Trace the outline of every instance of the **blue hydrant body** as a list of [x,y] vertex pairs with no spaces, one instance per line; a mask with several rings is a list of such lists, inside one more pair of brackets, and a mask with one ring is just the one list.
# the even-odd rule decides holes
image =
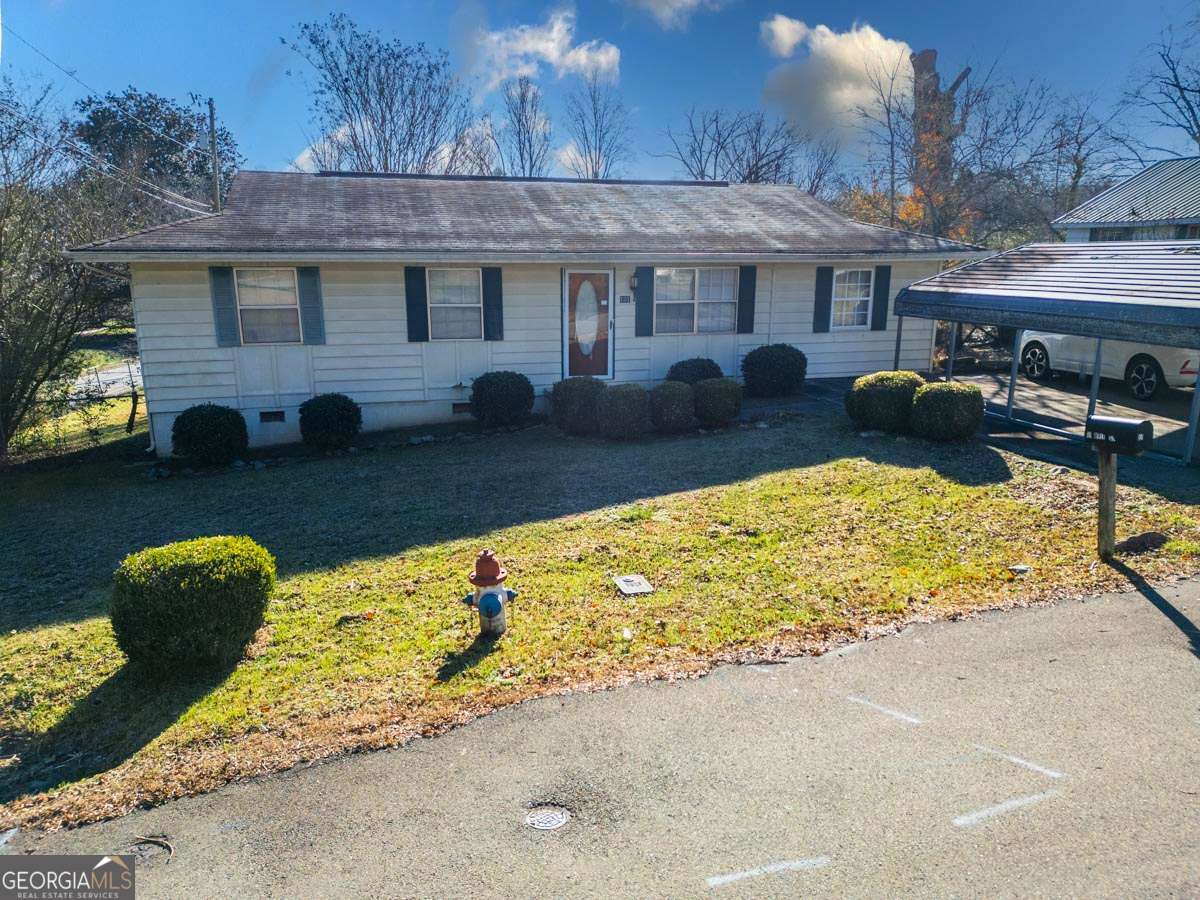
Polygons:
[[504,581],[507,573],[496,558],[493,551],[485,549],[477,555],[475,569],[468,577],[475,589],[461,599],[463,603],[478,610],[481,635],[500,636],[507,628],[506,613],[508,604],[517,596],[517,591],[505,588]]

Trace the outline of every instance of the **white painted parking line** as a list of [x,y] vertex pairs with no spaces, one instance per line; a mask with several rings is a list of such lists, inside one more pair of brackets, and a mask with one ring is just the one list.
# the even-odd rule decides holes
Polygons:
[[1057,795],[1059,791],[1048,791],[1039,794],[1011,799],[1002,803],[966,814],[955,818],[952,823],[959,827],[969,827],[986,820],[1017,809],[1047,800]]
[[847,695],[846,699],[865,706],[887,715],[914,725],[918,725],[922,724],[922,720],[918,717],[877,704],[865,698],[854,695]]
[[709,888],[719,887],[742,880],[787,871],[794,871],[818,869],[829,865],[831,859],[823,856],[814,858],[779,862],[766,865],[751,869],[724,875],[710,877],[706,880]]
[[1065,777],[1065,773],[1045,767],[1019,757],[980,745],[976,745],[977,750],[1039,773],[1049,778],[1056,779]]

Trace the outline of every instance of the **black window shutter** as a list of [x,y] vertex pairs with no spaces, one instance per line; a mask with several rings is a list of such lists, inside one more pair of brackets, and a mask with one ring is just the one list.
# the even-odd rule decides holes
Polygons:
[[482,275],[483,339],[490,341],[501,341],[504,337],[503,321],[502,272],[501,267],[483,267]]
[[649,336],[653,334],[653,327],[654,267],[636,267],[635,274],[637,285],[635,292],[635,336]]
[[304,344],[325,344],[322,291],[319,267],[301,267],[296,270],[299,296],[299,305]]
[[891,265],[881,265],[874,268],[872,308],[870,330],[877,331],[887,331],[889,306]]
[[833,268],[826,266],[818,266],[816,272],[813,333],[825,333],[830,331],[832,312]]
[[757,266],[741,266],[739,270],[738,304],[737,311],[737,334],[749,334],[754,333],[756,281]]
[[429,340],[429,328],[427,298],[427,287],[424,267],[405,266],[405,292],[407,323],[407,336],[409,342],[421,342]]
[[233,347],[241,345],[233,271],[231,267],[209,267],[210,289],[214,320],[217,347]]

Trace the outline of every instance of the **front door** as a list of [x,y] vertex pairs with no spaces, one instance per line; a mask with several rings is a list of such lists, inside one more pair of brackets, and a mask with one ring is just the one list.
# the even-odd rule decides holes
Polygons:
[[565,294],[564,335],[567,376],[590,376],[603,379],[612,378],[612,299],[613,279],[611,271],[591,271],[567,270],[565,282]]

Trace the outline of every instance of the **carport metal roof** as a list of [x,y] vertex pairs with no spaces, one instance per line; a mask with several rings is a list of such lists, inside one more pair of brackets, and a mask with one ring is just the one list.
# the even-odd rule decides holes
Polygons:
[[[898,292],[894,309],[898,317],[896,363],[898,367],[903,316],[1017,328],[1005,417],[1013,421],[1014,392],[1022,330],[1033,330],[1098,338],[1088,415],[1094,414],[1099,390],[1103,341],[1116,340],[1200,349],[1200,241],[1135,242],[1029,244],[916,282]],[[1200,376],[1190,410],[1184,462],[1193,460],[1200,430]],[[947,378],[952,378],[956,329],[952,329]]]
[[1200,349],[1200,241],[1164,242],[1056,243],[1031,244],[956,268],[915,283],[900,291],[895,302],[896,315],[1026,329]]

